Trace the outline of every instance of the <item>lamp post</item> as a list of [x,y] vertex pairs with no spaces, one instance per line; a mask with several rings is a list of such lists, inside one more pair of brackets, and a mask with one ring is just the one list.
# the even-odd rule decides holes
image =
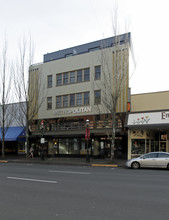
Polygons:
[[42,120],[40,126],[41,131],[42,135],[41,140],[41,159],[44,160],[44,153],[43,144],[45,143],[44,140],[44,132],[45,124],[44,120]]
[[90,162],[89,154],[89,150],[88,143],[90,137],[90,133],[89,122],[90,122],[87,118],[86,123],[86,127],[85,138],[87,141],[87,150],[86,161],[89,162]]

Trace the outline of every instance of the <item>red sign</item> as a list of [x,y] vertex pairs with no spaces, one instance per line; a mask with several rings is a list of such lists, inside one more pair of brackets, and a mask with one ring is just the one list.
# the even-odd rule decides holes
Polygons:
[[44,125],[44,120],[42,120],[41,123],[41,125]]
[[90,129],[88,128],[86,128],[85,134],[85,138],[86,140],[90,139]]

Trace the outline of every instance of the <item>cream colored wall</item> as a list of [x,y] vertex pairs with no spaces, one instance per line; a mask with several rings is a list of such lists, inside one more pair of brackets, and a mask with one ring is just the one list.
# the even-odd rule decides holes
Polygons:
[[[53,78],[53,85],[51,89],[46,87],[47,93],[47,97],[52,97],[53,104],[52,106],[52,110],[47,110],[47,105],[46,101],[44,102],[39,110],[39,118],[57,118],[62,117],[75,116],[75,114],[73,115],[68,114],[60,115],[55,114],[56,108],[56,96],[90,91],[90,107],[92,107],[92,112],[78,113],[78,116],[83,115],[91,115],[100,113],[104,114],[108,113],[104,107],[100,105],[98,111],[98,107],[94,103],[94,90],[101,90],[103,83],[104,78],[102,73],[101,76],[101,80],[94,80],[94,72],[95,66],[102,64],[101,57],[101,50],[97,50],[89,53],[86,53],[53,61],[42,64],[42,73],[43,81],[47,86],[47,76],[52,74]],[[80,69],[90,68],[90,82],[84,82],[78,83],[62,86],[56,86],[56,74],[61,73],[73,71]],[[109,57],[108,62],[110,69],[112,69],[112,54],[113,48],[107,48],[109,49],[104,49],[104,53]],[[126,100],[121,102],[123,103],[127,103],[127,100]],[[124,98],[129,98],[126,94]],[[127,88],[128,90],[128,85]]]
[[169,109],[169,91],[163,91],[165,92],[160,92],[150,93],[142,94],[132,95],[131,98],[131,112],[144,111],[149,111],[160,110]]

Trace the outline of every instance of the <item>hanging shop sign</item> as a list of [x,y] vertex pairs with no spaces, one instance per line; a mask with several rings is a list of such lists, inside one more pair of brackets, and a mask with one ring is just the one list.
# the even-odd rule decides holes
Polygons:
[[164,124],[169,124],[169,112],[164,111],[162,112],[153,112],[141,113],[137,113],[129,114],[128,118],[128,122],[127,124],[128,126],[137,125],[147,125]]
[[66,109],[61,109],[54,111],[54,114],[57,115],[72,114],[85,113],[93,111],[92,110],[92,108],[90,107],[82,107],[78,108]]

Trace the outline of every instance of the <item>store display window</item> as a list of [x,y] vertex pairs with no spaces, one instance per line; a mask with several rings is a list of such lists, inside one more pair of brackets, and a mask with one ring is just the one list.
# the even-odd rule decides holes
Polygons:
[[144,154],[145,152],[145,139],[132,139],[132,146],[131,153],[134,154]]

